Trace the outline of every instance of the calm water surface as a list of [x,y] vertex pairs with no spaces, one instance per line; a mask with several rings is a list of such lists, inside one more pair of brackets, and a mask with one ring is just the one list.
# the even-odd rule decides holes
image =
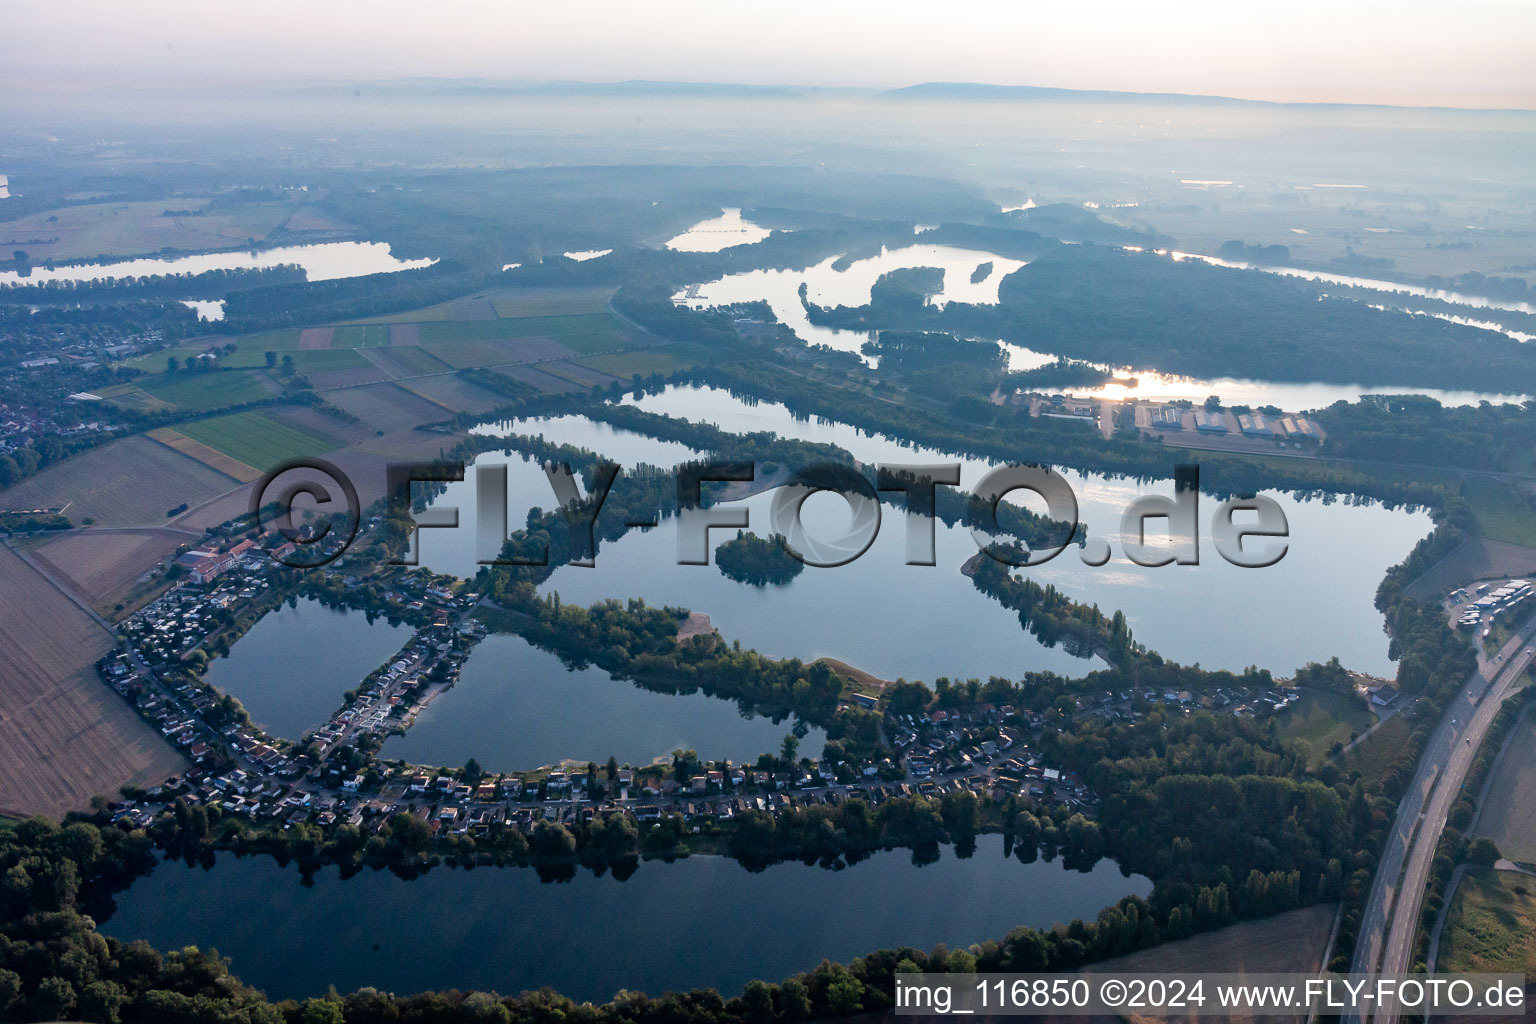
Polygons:
[[[968,530],[936,524],[936,551],[942,570],[905,567],[905,512],[885,506],[882,527],[869,552],[849,565],[833,569],[809,568],[786,586],[757,587],[728,579],[714,566],[678,565],[676,520],[664,520],[655,528],[630,530],[618,542],[602,544],[594,568],[560,567],[540,588],[541,593],[558,592],[564,601],[588,605],[607,598],[643,597],[651,605],[677,605],[706,613],[725,638],[774,657],[837,658],[885,678],[986,677],[993,674],[1016,676],[1031,668],[1078,674],[1102,664],[1042,645],[1019,626],[1017,616],[979,592],[957,569],[976,549]],[[508,429],[589,447],[627,466],[643,463],[668,467],[696,455],[692,449],[595,423],[583,417],[566,416],[504,425]],[[474,537],[477,520],[474,468],[469,468],[464,483],[451,485],[433,507],[458,507],[459,530],[420,530],[421,563],[435,570],[471,577],[477,569]],[[517,455],[482,454],[475,464],[506,464],[508,471],[508,523],[514,530],[524,523],[530,507],[550,508],[554,498],[541,468]],[[846,529],[848,510],[840,500],[822,493],[804,506],[804,522],[818,535],[834,536]],[[767,535],[772,491],[742,500],[757,531]],[[716,530],[710,536],[712,547],[727,541],[734,532]]]
[[753,244],[769,237],[771,230],[743,219],[739,208],[724,208],[720,217],[704,220],[692,226],[688,231],[665,242],[665,247],[676,251],[689,252],[715,252],[740,245]]
[[[735,763],[754,761],[761,752],[778,752],[784,735],[793,729],[793,720],[776,723],[765,717],[744,718],[734,703],[700,694],[672,695],[648,691],[595,667],[571,671],[554,655],[514,635],[491,635],[475,647],[454,687],[437,697],[404,734],[387,739],[381,756],[420,764],[459,766],[473,756],[489,772],[524,770],[569,759],[602,763],[611,755],[621,763],[642,765],[681,749],[695,749],[707,760],[729,757]],[[819,757],[825,737],[820,729],[812,729],[800,743],[801,756]]]
[[195,311],[200,321],[222,321],[225,317],[225,300],[182,300],[181,304]]
[[292,264],[302,266],[310,282],[347,278],[426,267],[436,263],[435,259],[400,260],[391,255],[389,243],[348,241],[272,248],[255,251],[227,251],[177,257],[136,259],[106,264],[84,264],[61,266],[50,269],[35,266],[26,278],[15,271],[0,272],[0,285],[12,284],[33,285],[56,281],[87,281],[181,274],[196,274],[214,270],[260,269]]
[[323,995],[331,983],[344,992],[368,985],[400,994],[453,987],[514,993],[549,985],[579,1000],[606,1000],[622,987],[651,993],[713,986],[730,997],[752,978],[777,980],[829,958],[838,961],[901,944],[927,949],[940,942],[957,947],[1004,936],[1011,928],[1093,918],[1101,908],[1129,894],[1148,895],[1151,883],[1104,860],[1090,873],[1070,872],[1057,863],[1022,864],[1004,856],[1001,836],[981,836],[973,857],[958,860],[947,847],[937,862],[916,868],[907,851],[882,852],[839,872],[789,862],[756,874],[723,857],[689,857],[671,864],[646,862],[625,882],[583,871],[567,884],[541,884],[532,869],[432,870],[414,881],[371,870],[343,881],[335,869],[323,869],[307,887],[296,870],[267,859],[220,856],[212,871],[168,862],[118,897],[118,910],[100,929],[121,940],[144,938],[163,950],[194,944],[232,958],[233,971],[275,999]]
[[[1059,388],[1042,386],[1034,390],[1117,400],[1130,398],[1161,402],[1182,399],[1201,404],[1209,396],[1218,395],[1226,405],[1275,406],[1289,412],[1319,410],[1339,401],[1353,402],[1368,394],[1418,394],[1432,398],[1447,406],[1477,405],[1485,401],[1495,404],[1524,402],[1528,396],[1427,388],[1278,382],[1238,378],[1203,379],[1132,368],[1097,366],[1114,372],[1118,380],[1094,388]],[[1038,352],[1016,344],[999,341],[1006,353],[1008,369],[1013,372],[1026,371],[1054,362],[1057,356]]]
[[286,603],[266,615],[230,648],[228,657],[211,660],[205,678],[211,684],[239,699],[254,720],[272,734],[297,741],[341,707],[344,691],[351,689],[411,640],[412,630],[377,618],[370,622],[363,612],[338,610],[306,597],[291,607]]
[[[862,356],[861,347],[873,333],[812,325],[799,299],[800,284],[806,284],[808,301],[819,306],[861,306],[870,303],[872,286],[880,276],[894,270],[928,266],[943,270],[943,289],[929,301],[938,307],[950,301],[996,304],[1000,280],[1026,264],[985,252],[942,245],[916,244],[897,249],[883,249],[880,255],[854,261],[842,271],[833,267],[839,257],[831,257],[812,267],[798,270],[756,270],[727,276],[716,281],[693,286],[674,297],[674,301],[699,309],[748,301],[766,301],[777,319],[808,345],[825,345],[836,350],[858,353],[873,365],[873,359]],[[978,282],[970,281],[975,271],[985,263],[992,263],[992,270]]]
[[[1067,470],[1079,504],[1079,516],[1093,535],[1110,541],[1115,558],[1100,568],[1084,566],[1075,547],[1029,573],[1107,611],[1124,610],[1138,639],[1171,658],[1212,668],[1240,669],[1252,663],[1286,675],[1303,663],[1337,655],[1350,667],[1374,673],[1392,673],[1382,620],[1374,607],[1374,593],[1387,567],[1398,562],[1433,527],[1428,515],[1339,499],[1300,501],[1286,494],[1275,495],[1289,518],[1291,541],[1287,556],[1273,568],[1242,570],[1219,558],[1210,542],[1210,518],[1218,503],[1207,496],[1201,501],[1201,564],[1142,568],[1123,557],[1119,519],[1130,501],[1143,492],[1173,494],[1170,480],[1141,482]],[[961,487],[973,487],[990,464],[982,460],[955,457],[825,419],[796,419],[781,404],[743,401],[719,389],[670,387],[663,393],[629,401],[647,410],[715,424],[728,431],[774,430],[783,436],[839,444],[865,462],[962,462]],[[941,614],[946,602],[931,590],[953,574],[970,541],[967,532],[947,551],[941,525],[937,568],[906,567],[898,553],[880,554],[882,542],[896,542],[895,515],[889,513],[873,548],[848,568],[821,572],[846,574],[869,563],[870,587],[911,596],[921,613]],[[862,614],[854,603],[840,616],[850,638],[868,633],[900,647],[902,621]],[[979,619],[969,627],[936,634],[960,662],[967,651],[990,643],[992,627]],[[631,541],[627,538],[602,550],[595,570],[561,569],[550,582],[563,592],[577,572],[605,573],[604,559]],[[1026,668],[1045,667],[1024,660],[997,674],[1017,675]],[[713,614],[701,591],[690,606]],[[932,674],[914,668],[906,676],[932,679]],[[947,674],[978,674],[957,667]]]

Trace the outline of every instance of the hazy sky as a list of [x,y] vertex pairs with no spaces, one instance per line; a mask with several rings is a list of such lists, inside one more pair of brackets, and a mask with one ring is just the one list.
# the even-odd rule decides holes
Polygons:
[[609,81],[629,79],[876,86],[951,81],[1217,94],[1254,98],[1536,108],[1536,3],[1531,0],[1269,0],[1066,0],[769,0],[538,0],[275,0],[238,4],[220,0],[23,0],[8,4],[0,30],[0,79],[19,82],[125,75],[141,80],[195,77],[325,78],[442,76]]

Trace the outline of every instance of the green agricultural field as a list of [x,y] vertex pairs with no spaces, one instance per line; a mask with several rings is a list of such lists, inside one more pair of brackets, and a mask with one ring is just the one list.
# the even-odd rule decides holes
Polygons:
[[1325,761],[1334,743],[1347,744],[1355,736],[1366,731],[1375,721],[1375,717],[1358,697],[1315,690],[1304,690],[1296,704],[1277,720],[1281,735],[1302,744],[1308,749],[1308,762],[1315,766]]
[[207,345],[183,346],[165,349],[132,358],[120,365],[152,374],[162,373],[166,370],[168,359],[173,357],[182,363],[206,350]]
[[284,328],[275,330],[265,331],[241,336],[236,343],[240,350],[251,350],[259,353],[269,350],[280,351],[298,348],[302,332],[301,328]]
[[1526,494],[1504,482],[1481,477],[1469,477],[1465,483],[1465,496],[1471,506],[1484,535],[1490,539],[1530,547],[1536,547],[1536,512]]
[[1455,972],[1497,972],[1536,973],[1536,878],[1525,874],[1482,869],[1468,872],[1463,878],[1452,901],[1442,936],[1437,970]]
[[134,384],[126,383],[112,386],[93,392],[109,404],[130,411],[144,413],[166,410],[172,408],[171,404],[154,397]]
[[245,464],[264,471],[285,459],[323,454],[334,449],[335,445],[315,435],[301,431],[256,412],[243,412],[181,424],[177,428],[180,432]]
[[706,353],[679,345],[667,345],[655,347],[588,357],[576,360],[577,364],[627,380],[637,374],[646,375],[653,373],[667,374],[706,361]]
[[[300,350],[276,351],[275,367],[280,371],[285,357],[291,357],[295,371],[302,374],[329,370],[346,369],[369,365],[366,359],[355,351],[348,349],[322,349],[318,350]],[[267,367],[265,352],[256,350],[240,350],[221,359],[221,364],[227,368],[244,368],[263,369]]]
[[435,321],[453,321],[464,303],[488,299],[497,316],[504,319],[603,313],[614,290],[611,286],[537,287],[496,289],[422,308],[357,320],[357,324],[423,323]]
[[424,322],[418,326],[423,343],[481,341],[527,337],[549,337],[580,353],[594,354],[628,346],[619,320],[605,313],[566,316],[540,316],[493,320]]
[[180,410],[193,412],[208,411],[268,399],[277,392],[266,375],[244,370],[222,370],[211,372],[181,372],[145,378],[137,383],[142,390]]
[[404,377],[444,372],[453,368],[420,346],[393,346],[368,349],[368,360],[383,369],[393,377]]
[[560,316],[606,312],[609,300],[614,290],[611,286],[595,287],[506,289],[489,293],[489,297],[498,316],[504,318]]

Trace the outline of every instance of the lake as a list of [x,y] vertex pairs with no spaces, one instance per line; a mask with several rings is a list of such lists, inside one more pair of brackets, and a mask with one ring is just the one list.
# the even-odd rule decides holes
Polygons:
[[[942,570],[904,566],[906,515],[901,509],[885,507],[884,524],[869,552],[852,564],[834,569],[808,568],[787,586],[758,587],[724,578],[716,566],[677,565],[677,521],[665,520],[655,528],[629,530],[618,542],[602,543],[594,568],[559,567],[540,588],[540,593],[558,592],[564,601],[589,605],[607,598],[643,597],[650,605],[679,605],[706,613],[725,638],[774,657],[837,658],[887,679],[1019,675],[1030,668],[1080,674],[1102,663],[1042,645],[1019,626],[1017,616],[978,591],[957,569],[976,549],[968,530],[936,523],[936,553]],[[529,419],[485,428],[499,433],[520,432],[589,447],[629,468],[641,463],[669,467],[696,455],[693,449],[574,416]],[[475,545],[477,518],[475,467],[471,466],[464,482],[450,485],[432,506],[458,508],[459,529],[419,531],[420,563],[426,567],[467,577],[477,572]],[[510,528],[521,527],[530,507],[553,508],[553,493],[540,467],[518,454],[482,453],[473,465],[507,465]],[[825,493],[807,500],[803,520],[817,535],[841,532],[848,518],[845,504]],[[757,531],[767,535],[771,491],[742,500]],[[714,547],[734,534],[716,529],[709,537]]]
[[195,311],[200,321],[222,321],[225,317],[225,300],[181,300],[181,304]]
[[[836,256],[804,269],[761,269],[726,276],[716,281],[692,286],[672,299],[696,309],[754,301],[768,302],[776,319],[806,343],[856,353],[874,366],[874,359],[862,356],[861,347],[873,333],[812,325],[800,301],[799,287],[806,285],[808,302],[825,307],[867,305],[871,298],[871,288],[880,276],[900,268],[933,267],[943,271],[943,288],[929,301],[938,307],[950,301],[996,304],[1000,280],[1026,264],[985,252],[942,245],[916,244],[896,249],[882,249],[880,255],[852,261],[844,270],[835,269]],[[977,282],[971,280],[977,270],[989,262],[993,268]]]
[[[447,484],[432,506],[458,508],[460,529],[424,529],[417,536],[420,564],[467,578],[478,571],[475,535],[478,487],[475,467],[505,466],[507,470],[507,517],[511,530],[522,528],[531,508],[553,509],[557,503],[551,486],[540,464],[518,453],[492,452],[481,453],[467,470],[463,481]],[[595,422],[585,416],[565,416],[531,418],[482,424],[472,428],[472,433],[492,437],[516,434],[545,437],[550,441],[588,448],[630,469],[642,463],[667,468],[699,455],[693,448]]]
[[231,647],[227,657],[210,660],[205,681],[240,700],[253,720],[274,736],[295,740],[328,719],[343,704],[343,695],[408,643],[414,633],[408,626],[390,624],[380,617],[370,622],[363,612],[338,610],[306,597],[291,607],[286,603],[265,615]]
[[[1218,395],[1226,405],[1275,406],[1290,413],[1322,409],[1339,401],[1354,402],[1366,394],[1422,394],[1448,406],[1474,406],[1485,401],[1495,404],[1524,402],[1528,396],[1427,388],[1278,382],[1238,378],[1202,379],[1133,368],[1120,368],[1094,364],[1115,374],[1117,381],[1091,388],[1042,386],[1034,390],[1114,400],[1133,399],[1160,402],[1184,399],[1201,405],[1208,396]],[[1022,372],[1054,362],[1057,356],[1038,352],[1016,344],[999,341],[1006,353],[1010,372]]]
[[581,870],[566,884],[541,884],[533,869],[435,869],[409,882],[386,872],[366,871],[345,881],[330,867],[305,886],[298,871],[267,858],[219,857],[212,871],[168,861],[117,898],[118,909],[99,930],[122,940],[144,938],[162,950],[194,944],[232,958],[232,971],[275,999],[323,995],[331,984],[344,993],[367,985],[401,994],[454,987],[513,993],[548,985],[578,1000],[605,1001],[622,988],[652,993],[712,986],[732,997],[752,978],[777,981],[829,959],[838,961],[903,944],[927,950],[941,941],[955,948],[1004,936],[1012,927],[1089,919],[1125,895],[1148,895],[1149,879],[1125,876],[1107,859],[1089,873],[1069,872],[1057,862],[1024,864],[1004,855],[1001,836],[980,836],[974,856],[961,860],[947,847],[937,862],[915,867],[907,850],[881,852],[838,872],[789,862],[754,874],[725,858],[694,856],[669,864],[647,861],[625,882]]
[[[1292,533],[1288,555],[1276,565],[1262,570],[1239,569],[1219,557],[1211,545],[1209,523],[1217,501],[1201,500],[1201,564],[1142,568],[1122,555],[1120,517],[1130,501],[1142,493],[1173,494],[1170,480],[1144,482],[1066,470],[1090,535],[1110,540],[1116,557],[1098,569],[1081,564],[1074,547],[1029,574],[1079,600],[1124,611],[1139,641],[1178,661],[1238,670],[1253,663],[1287,676],[1302,663],[1337,655],[1352,669],[1390,675],[1395,670],[1373,595],[1384,573],[1433,527],[1428,515],[1349,498],[1303,501],[1277,494]],[[728,639],[758,637],[775,653],[786,647],[785,637],[817,637],[815,654],[829,654],[889,679],[889,671],[822,647],[860,651],[909,678],[931,679],[947,657],[950,675],[1017,675],[1030,668],[1084,671],[1083,661],[1054,662],[1055,651],[1017,651],[1010,659],[994,646],[1005,633],[1022,633],[1010,612],[1006,624],[963,595],[971,585],[957,574],[958,563],[975,550],[967,531],[937,530],[938,567],[928,568],[902,565],[899,513],[889,513],[872,549],[844,569],[807,570],[785,591],[755,592],[755,608],[697,571],[685,582],[667,548],[673,537],[668,523],[648,534],[669,534],[662,542],[640,534],[603,547],[594,569],[561,568],[548,583],[567,599],[581,601],[600,590],[682,603],[710,614]],[[961,488],[972,488],[991,463],[934,451],[821,418],[796,419],[782,404],[741,400],[720,389],[673,386],[658,394],[624,400],[646,410],[714,424],[731,432],[773,430],[782,436],[838,444],[864,462],[961,462]],[[807,613],[798,588],[805,580],[827,581],[841,601]],[[766,526],[761,500],[750,515],[760,531]],[[942,648],[935,654],[920,653],[919,638]],[[596,582],[614,571],[623,575],[620,585]]]
[[771,230],[743,219],[739,208],[723,208],[721,217],[704,220],[694,225],[687,231],[667,241],[665,247],[676,251],[689,252],[717,252],[727,248],[759,242],[770,236]]
[[[513,635],[491,635],[475,647],[453,688],[437,696],[402,736],[390,736],[380,755],[422,765],[459,766],[473,756],[489,772],[526,770],[568,759],[604,763],[611,754],[622,764],[645,765],[678,749],[695,749],[704,760],[728,758],[735,763],[755,762],[761,752],[777,753],[794,720],[775,724],[766,717],[744,718],[734,702],[699,694],[675,695],[653,692],[614,678],[597,666],[571,671],[555,655]],[[819,757],[825,737],[820,729],[812,729],[799,745],[802,756]]]
[[196,274],[216,270],[261,269],[292,264],[300,265],[310,282],[348,278],[427,267],[435,263],[435,259],[400,260],[393,256],[389,243],[347,241],[278,247],[258,250],[227,251],[172,257],[140,258],[105,264],[91,263],[56,266],[52,269],[36,265],[25,278],[16,271],[0,272],[0,285],[38,285],[53,281],[91,281],[184,274]]

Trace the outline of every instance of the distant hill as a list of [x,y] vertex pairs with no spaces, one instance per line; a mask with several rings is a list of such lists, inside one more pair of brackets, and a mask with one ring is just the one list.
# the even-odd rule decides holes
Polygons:
[[1086,90],[1033,86],[1014,86],[959,82],[934,82],[887,90],[875,95],[880,100],[920,102],[1020,102],[1035,101],[1096,103],[1167,104],[1226,106],[1299,107],[1356,107],[1374,109],[1444,109],[1473,113],[1486,112],[1504,114],[1533,112],[1515,109],[1442,107],[1405,107],[1400,105],[1310,102],[1283,102],[1199,94],[1165,93],[1101,90]]
[[992,102],[1030,100],[1044,100],[1074,102],[1129,102],[1239,104],[1279,105],[1271,101],[1253,100],[1218,96],[1170,93],[1148,93],[1102,90],[1086,90],[1033,86],[1010,86],[979,83],[936,82],[926,83],[885,91],[879,94],[879,98],[892,100]]

